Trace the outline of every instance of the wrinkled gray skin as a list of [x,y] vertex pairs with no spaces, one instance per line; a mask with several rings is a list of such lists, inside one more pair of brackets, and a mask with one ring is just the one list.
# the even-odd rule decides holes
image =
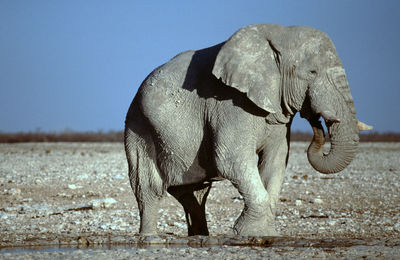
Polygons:
[[[285,27],[277,25],[260,24],[242,28],[227,41],[209,48],[181,53],[165,64],[154,70],[143,82],[127,113],[125,133],[125,145],[129,166],[130,181],[139,206],[141,222],[140,234],[156,234],[157,217],[160,200],[168,190],[183,206],[186,214],[189,235],[208,235],[205,211],[205,203],[213,181],[227,179],[236,187],[244,199],[244,209],[234,225],[234,231],[241,235],[277,235],[274,225],[275,210],[288,158],[290,127],[296,111],[309,121],[314,131],[314,137],[308,150],[308,158],[314,168],[323,173],[335,173],[344,169],[354,158],[359,138],[355,110],[343,67],[332,42],[326,34],[310,27]],[[323,155],[322,148],[325,141],[323,128],[319,120],[321,116],[325,120],[331,139],[331,151]]]

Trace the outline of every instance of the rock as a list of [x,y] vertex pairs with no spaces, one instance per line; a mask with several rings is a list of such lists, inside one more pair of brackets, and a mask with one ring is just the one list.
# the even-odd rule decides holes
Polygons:
[[91,206],[94,208],[92,209],[109,208],[118,201],[114,200],[116,199],[110,198],[105,198],[107,199],[93,200],[91,204]]
[[173,225],[180,228],[186,228],[186,224],[178,222],[174,222]]
[[[89,210],[93,209],[93,206],[92,205],[80,204],[78,205],[69,206],[65,207],[64,211],[82,211]],[[62,210],[59,211],[62,212]]]
[[232,198],[233,202],[242,202],[243,201],[243,197],[241,196],[237,197],[234,197]]
[[300,200],[296,200],[295,203],[296,206],[301,206],[302,205],[302,201]]
[[125,179],[125,176],[124,176],[120,174],[116,174],[118,175],[114,175],[113,178],[113,179],[117,179],[115,180],[120,179]]
[[313,201],[313,203],[318,204],[323,204],[323,200],[319,198],[315,198]]
[[68,188],[72,190],[74,190],[78,188],[76,185],[72,184],[68,185]]
[[334,220],[330,220],[329,222],[328,220],[328,224],[331,226],[337,225],[335,224],[338,223]]
[[393,228],[395,231],[400,231],[400,223],[396,223]]
[[103,225],[100,225],[100,229],[105,230],[109,227],[105,224],[101,224]]
[[77,243],[78,241],[78,246],[81,248],[87,248],[89,246],[90,242],[86,237],[78,237]]
[[93,209],[98,209],[102,207],[102,200],[96,200],[92,201],[91,206],[92,204]]
[[80,175],[76,178],[83,180],[81,179],[88,179],[89,177],[90,176],[86,173]]
[[117,201],[115,199],[111,198],[108,198],[104,200],[104,206],[105,208],[109,208],[111,205],[116,203]]
[[4,190],[4,194],[6,195],[17,196],[21,194],[21,190],[17,188],[12,188],[8,190],[6,190],[8,189]]

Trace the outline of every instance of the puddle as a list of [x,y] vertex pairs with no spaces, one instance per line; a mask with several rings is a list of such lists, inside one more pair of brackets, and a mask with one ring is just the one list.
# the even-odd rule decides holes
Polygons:
[[100,237],[86,236],[88,237],[68,238],[61,238],[51,241],[43,242],[43,238],[37,241],[29,239],[30,246],[22,244],[12,246],[0,247],[0,259],[27,259],[31,258],[40,259],[94,259],[98,260],[107,259],[213,259],[234,259],[243,258],[247,259],[258,258],[299,258],[336,258],[340,255],[343,259],[368,257],[387,259],[395,259],[400,253],[400,244],[398,240],[392,241],[345,239],[333,239],[329,238],[319,239],[309,239],[285,237],[237,237],[215,236],[207,237],[203,236],[189,237],[158,236],[142,237],[125,237],[121,236],[115,237]]
[[13,247],[0,249],[0,256],[1,254],[10,253],[16,254],[21,253],[28,253],[47,252],[51,253],[56,252],[65,252],[65,253],[73,251],[79,249],[79,248],[56,247],[45,247],[47,246],[42,247],[38,246],[40,247]]
[[364,246],[368,247],[377,246],[400,247],[400,241],[394,240],[370,240],[360,239],[332,238],[312,239],[288,237],[259,237],[237,236],[204,236],[178,237],[169,235],[139,236],[95,236],[87,235],[89,236],[51,238],[46,239],[42,238],[29,238],[29,240],[16,244],[11,244],[0,246],[0,254],[11,252],[66,252],[83,249],[99,249],[103,250],[124,249],[175,248],[196,248],[219,247],[229,247],[233,246],[246,247],[273,248],[281,248],[285,247],[300,248],[336,248],[338,247],[345,248],[357,246]]

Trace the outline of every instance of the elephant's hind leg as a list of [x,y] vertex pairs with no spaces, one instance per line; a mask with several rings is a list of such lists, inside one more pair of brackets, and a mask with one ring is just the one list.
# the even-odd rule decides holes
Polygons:
[[141,235],[149,235],[157,233],[157,219],[159,207],[159,202],[162,197],[162,188],[156,183],[158,182],[151,178],[155,175],[154,170],[155,167],[147,164],[147,167],[139,164],[139,168],[143,167],[148,169],[142,169],[137,172],[133,171],[130,172],[130,177],[131,185],[135,194],[138,205],[140,217],[140,229],[139,231]]
[[206,218],[205,208],[206,200],[211,188],[211,183],[203,183],[205,184],[190,185],[176,186],[168,188],[168,192],[172,195],[181,203],[183,207],[185,212],[188,229],[188,236],[199,235],[209,235]]
[[153,148],[150,141],[145,141],[139,136],[127,129],[126,132],[125,147],[128,160],[130,184],[135,195],[138,205],[140,217],[140,235],[149,235],[157,233],[157,219],[159,207],[159,202],[164,193],[162,181],[153,159],[155,156],[154,146]]

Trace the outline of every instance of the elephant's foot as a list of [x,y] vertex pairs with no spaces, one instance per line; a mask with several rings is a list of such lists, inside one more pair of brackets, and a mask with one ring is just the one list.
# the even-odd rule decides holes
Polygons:
[[233,228],[236,234],[244,236],[279,236],[279,234],[276,230],[273,221],[266,221],[264,217],[260,219],[256,220],[252,219],[253,220],[246,220],[245,218],[239,217],[239,218],[236,222]]
[[150,236],[154,236],[158,235],[158,233],[156,229],[152,228],[143,228],[139,231],[139,235],[143,237]]
[[139,235],[143,237],[150,236],[158,235],[158,232],[155,230],[142,230],[144,231],[140,231],[139,234]]
[[237,219],[233,228],[235,233],[239,235],[248,236],[279,236],[279,234],[276,230],[275,225],[275,221],[273,216],[269,216],[270,214],[264,212],[263,214],[251,215],[245,212]]

